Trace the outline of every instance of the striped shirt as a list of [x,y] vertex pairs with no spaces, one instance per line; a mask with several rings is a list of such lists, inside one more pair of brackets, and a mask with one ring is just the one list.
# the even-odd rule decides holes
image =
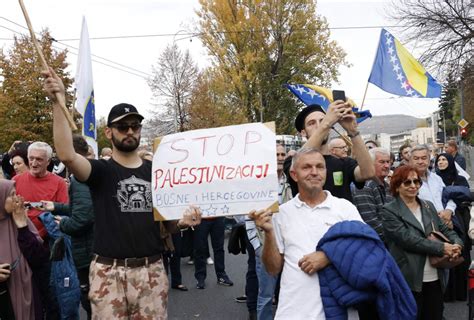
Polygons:
[[383,232],[382,219],[380,215],[381,210],[384,205],[385,204],[393,200],[393,198],[389,192],[389,186],[385,181],[382,185],[372,180],[368,180],[365,184],[363,189],[354,188],[353,197],[354,204],[357,208],[363,220],[375,230],[381,239],[384,241],[384,236]]

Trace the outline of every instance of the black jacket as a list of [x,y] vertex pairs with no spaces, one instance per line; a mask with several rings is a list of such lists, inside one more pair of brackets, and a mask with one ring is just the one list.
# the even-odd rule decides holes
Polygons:
[[54,203],[55,209],[53,214],[58,215],[67,215],[60,221],[60,230],[66,234],[71,235],[72,251],[75,265],[78,270],[89,266],[92,259],[93,251],[93,244],[94,222],[95,216],[91,197],[89,187],[85,184],[78,181],[72,176],[70,180],[69,194],[70,204]]
[[[394,258],[412,291],[421,292],[422,288],[424,267],[427,255],[443,256],[444,248],[443,243],[429,240],[426,238],[432,231],[432,221],[437,231],[441,232],[453,243],[463,245],[462,241],[453,230],[449,229],[441,220],[438,216],[433,204],[427,201],[417,199],[421,207],[422,218],[424,230],[414,215],[400,197],[396,197],[393,201],[385,205],[382,210],[382,216],[384,231],[388,244],[389,250]],[[441,280],[442,288],[446,285],[443,270],[438,269],[438,278]]]

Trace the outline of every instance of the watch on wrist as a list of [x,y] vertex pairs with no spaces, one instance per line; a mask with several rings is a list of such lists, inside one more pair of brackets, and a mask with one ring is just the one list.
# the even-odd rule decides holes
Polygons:
[[352,134],[348,133],[347,136],[352,139],[353,138],[358,137],[356,136],[360,135],[360,131],[356,131],[356,132]]

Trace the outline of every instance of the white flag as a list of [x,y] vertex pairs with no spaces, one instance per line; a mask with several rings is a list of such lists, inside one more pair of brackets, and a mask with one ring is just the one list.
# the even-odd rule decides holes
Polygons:
[[88,29],[85,17],[83,17],[79,51],[77,68],[75,80],[76,94],[76,109],[83,117],[82,134],[88,143],[94,150],[97,159],[98,151],[96,129],[94,93],[92,71],[92,65]]

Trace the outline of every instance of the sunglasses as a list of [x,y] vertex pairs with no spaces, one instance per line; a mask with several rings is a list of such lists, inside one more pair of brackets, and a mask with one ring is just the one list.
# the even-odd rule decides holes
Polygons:
[[126,133],[130,130],[128,129],[132,129],[133,132],[137,132],[142,128],[142,124],[140,123],[133,123],[129,124],[125,123],[116,123],[111,125],[112,128],[116,128],[120,133]]
[[422,185],[422,181],[420,179],[416,179],[410,180],[412,179],[408,179],[402,182],[402,184],[406,187],[408,187],[412,185],[413,184],[418,187]]

